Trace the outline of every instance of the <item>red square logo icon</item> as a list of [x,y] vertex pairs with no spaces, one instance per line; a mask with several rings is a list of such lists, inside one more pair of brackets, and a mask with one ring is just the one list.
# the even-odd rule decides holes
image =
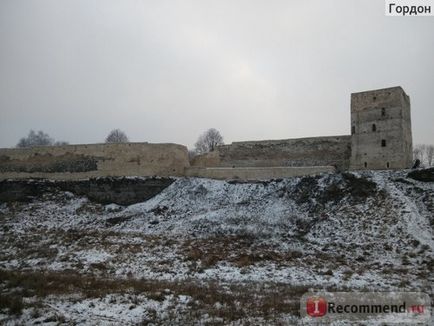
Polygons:
[[306,310],[308,315],[312,317],[321,317],[325,315],[327,311],[327,302],[324,298],[315,296],[307,299],[306,306]]

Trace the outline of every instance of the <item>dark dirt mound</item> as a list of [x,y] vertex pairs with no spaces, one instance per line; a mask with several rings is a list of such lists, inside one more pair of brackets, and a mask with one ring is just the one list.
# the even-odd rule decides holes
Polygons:
[[41,179],[35,180],[8,180],[0,181],[0,202],[25,201],[30,201],[34,198],[46,193],[58,191],[68,191],[80,196],[85,196],[94,201],[103,204],[115,203],[121,205],[130,205],[136,203],[145,201],[155,196],[174,182],[174,179],[168,178],[94,178],[92,179],[73,181],[53,181]]
[[427,168],[429,169],[415,170],[410,172],[407,176],[408,177],[418,181],[427,182],[433,182],[434,180],[434,168]]
[[376,184],[374,182],[363,176],[359,177],[349,173],[343,173],[339,175],[331,175],[327,185],[323,189],[318,185],[319,176],[313,177],[310,176],[302,178],[295,188],[291,196],[295,199],[298,204],[311,204],[314,211],[322,208],[322,206],[330,202],[337,203],[346,197],[353,203],[362,203],[369,197],[378,195],[379,191]]

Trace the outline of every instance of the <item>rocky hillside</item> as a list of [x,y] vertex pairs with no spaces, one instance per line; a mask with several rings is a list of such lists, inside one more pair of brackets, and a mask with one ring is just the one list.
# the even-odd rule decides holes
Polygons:
[[0,294],[0,320],[11,325],[23,323],[82,323],[91,325],[98,321],[127,324],[165,323],[240,324],[298,323],[299,297],[309,289],[350,290],[414,290],[434,294],[434,184],[430,179],[434,172],[426,171],[410,178],[406,171],[347,173],[248,183],[189,178],[176,179],[157,195],[146,201],[127,206],[97,202],[72,189],[53,187],[48,191],[42,191],[45,186],[39,181],[39,190],[24,198],[4,199],[0,207]]

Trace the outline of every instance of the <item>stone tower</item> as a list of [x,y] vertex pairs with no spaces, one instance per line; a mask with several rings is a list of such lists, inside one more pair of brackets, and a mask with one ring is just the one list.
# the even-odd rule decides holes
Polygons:
[[410,99],[401,87],[388,88],[351,94],[351,153],[350,168],[355,170],[364,169],[400,169],[412,167],[412,140],[410,106]]

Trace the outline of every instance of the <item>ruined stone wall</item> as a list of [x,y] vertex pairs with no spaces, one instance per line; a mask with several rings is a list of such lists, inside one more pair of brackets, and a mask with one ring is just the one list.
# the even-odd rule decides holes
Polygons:
[[227,180],[241,180],[245,181],[254,180],[262,180],[286,178],[290,177],[310,175],[314,175],[322,173],[331,173],[335,172],[335,168],[331,166],[312,166],[310,167],[237,167],[233,168],[229,167],[212,167],[208,168],[200,167],[191,167],[187,168],[185,173],[187,177],[196,177],[216,179]]
[[217,150],[213,152],[195,157],[192,161],[191,165],[197,167],[210,167],[214,166],[223,167],[280,167],[290,166],[295,167],[318,166],[336,166],[340,169],[346,170],[349,166],[349,162],[351,154],[351,136],[332,136],[328,137],[319,137],[279,140],[236,142],[229,145],[219,146]]
[[15,178],[43,178],[67,180],[82,179],[91,177],[116,176],[183,176],[185,167],[189,167],[187,148],[181,145],[173,144],[127,143],[120,144],[98,144],[37,147],[22,149],[15,148],[11,149],[0,149],[0,179]]

